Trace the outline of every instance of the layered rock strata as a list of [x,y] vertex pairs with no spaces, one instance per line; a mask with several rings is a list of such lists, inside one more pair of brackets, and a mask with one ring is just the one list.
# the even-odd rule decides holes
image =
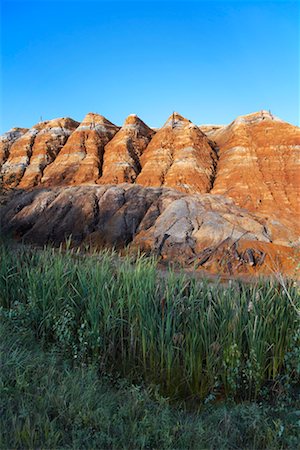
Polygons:
[[5,187],[24,187],[28,188],[37,185],[40,181],[45,167],[55,159],[60,150],[64,145],[68,138],[78,125],[78,123],[68,118],[62,118],[49,121],[40,122],[26,132],[18,132],[18,136],[12,144],[9,150],[9,155],[6,161],[2,166],[0,174],[3,183]]
[[46,127],[41,130],[37,135],[34,142],[29,163],[18,186],[20,188],[30,188],[39,184],[43,176],[46,167],[54,161],[61,150],[64,146],[75,129],[78,127],[79,123],[69,118],[63,118],[61,119],[55,119],[48,122]]
[[[268,112],[262,110],[261,112],[239,117],[228,126],[215,132],[213,138],[217,143],[219,150],[218,168],[213,188],[210,193],[224,195],[233,199],[240,206],[267,216],[278,217],[288,225],[292,222],[295,230],[299,234],[300,162],[300,129],[280,120]],[[272,226],[276,227],[276,220]]]
[[152,130],[135,115],[129,116],[121,129],[98,114],[88,114],[80,125],[71,119],[60,119],[39,123],[29,130],[14,128],[0,138],[0,183],[3,188],[18,188],[18,192],[9,194],[4,201],[11,199],[1,212],[3,229],[34,242],[60,242],[71,233],[77,243],[88,241],[98,245],[129,245],[159,254],[162,258],[182,261],[187,265],[193,260],[197,266],[221,271],[224,260],[228,260],[228,271],[256,270],[273,272],[282,263],[285,271],[290,271],[295,267],[299,247],[300,129],[275,117],[270,112],[262,111],[237,118],[228,126],[210,125],[198,127],[175,112],[161,129]]
[[173,113],[163,127],[159,130],[151,141],[144,153],[141,159],[142,170],[137,178],[136,182],[145,186],[159,186],[172,187],[180,191],[191,193],[197,192],[202,193],[209,192],[211,188],[215,174],[215,170],[217,157],[203,132],[195,125],[177,113]]
[[26,169],[29,164],[32,152],[32,148],[36,137],[40,131],[42,131],[45,126],[45,123],[39,123],[25,133],[20,137],[14,141],[10,148],[9,155],[6,161],[2,166],[0,175],[1,177],[1,183],[7,188],[12,188],[17,186],[21,180]]
[[102,116],[98,114],[88,113],[79,126],[72,134],[68,141],[52,164],[45,170],[41,182],[46,185],[77,184],[91,182],[96,182],[98,178],[102,175],[102,169],[104,149],[105,145],[111,140],[119,128]]
[[129,115],[122,127],[105,147],[102,176],[97,182],[102,184],[111,183],[116,184],[126,182],[133,183],[141,170],[141,166],[140,159],[155,132],[151,129],[140,119],[135,115]]
[[24,128],[18,128],[16,127],[3,134],[0,138],[0,169],[7,159],[8,159],[10,148],[15,141],[28,131],[28,129]]

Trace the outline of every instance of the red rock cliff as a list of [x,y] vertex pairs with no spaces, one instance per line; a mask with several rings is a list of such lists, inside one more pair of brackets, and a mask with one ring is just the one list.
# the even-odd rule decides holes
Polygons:
[[89,240],[100,245],[130,245],[161,254],[163,258],[180,260],[187,264],[192,260],[209,270],[234,272],[256,270],[262,273],[283,269],[286,273],[295,274],[299,249],[300,129],[277,118],[265,111],[236,118],[230,125],[205,125],[198,127],[177,113],[173,113],[162,128],[153,130],[135,115],[129,115],[121,129],[98,114],[88,114],[80,125],[71,119],[58,119],[40,123],[29,129],[12,129],[0,138],[0,179],[3,188],[17,188],[6,208],[1,210],[2,228],[32,241],[60,242],[69,234],[75,235],[78,242]]

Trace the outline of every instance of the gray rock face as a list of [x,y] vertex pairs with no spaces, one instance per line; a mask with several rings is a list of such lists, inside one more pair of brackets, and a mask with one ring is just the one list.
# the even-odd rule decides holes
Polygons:
[[121,185],[83,186],[37,189],[25,192],[19,191],[11,195],[10,201],[1,210],[1,224],[2,230],[28,242],[40,244],[50,243],[58,245],[71,235],[74,244],[89,243],[100,247],[107,246],[122,247],[129,244],[146,252],[156,254],[167,260],[175,259],[186,264],[193,260],[200,260],[207,252],[212,254],[221,246],[234,246],[235,251],[238,252],[237,243],[250,242],[250,246],[255,248],[256,244],[268,244],[273,240],[265,220],[236,206],[233,201],[222,196],[207,194],[189,195],[167,188],[146,188],[138,185],[120,184]]

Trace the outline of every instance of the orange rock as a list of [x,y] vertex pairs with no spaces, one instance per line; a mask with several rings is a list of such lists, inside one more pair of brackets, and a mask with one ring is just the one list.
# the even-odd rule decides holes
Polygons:
[[265,111],[240,117],[229,125],[215,132],[213,137],[219,148],[219,159],[216,179],[211,193],[225,195],[235,200],[238,205],[261,214],[273,220],[273,229],[278,231],[286,241],[288,237],[284,230],[276,225],[276,218],[280,218],[280,223],[294,229],[299,236],[299,228],[300,160],[300,129],[280,120]]
[[216,161],[217,160],[215,152],[209,144],[207,138],[198,127],[175,112],[160,130],[156,134],[151,141],[141,158],[142,170],[137,178],[136,182],[145,186],[161,186],[172,187],[181,191],[190,193],[197,192],[204,193],[210,190],[215,173]]
[[200,130],[208,137],[213,137],[219,131],[225,127],[224,125],[199,125]]
[[[265,111],[239,117],[229,125],[202,125],[198,127],[175,112],[161,129],[152,130],[135,115],[129,116],[121,129],[97,114],[88,114],[80,125],[68,118],[37,124],[31,130],[14,129],[0,139],[0,159],[2,184],[6,187],[35,188],[33,192],[13,193],[3,214],[4,226],[21,236],[40,242],[54,239],[58,242],[71,232],[79,242],[88,240],[103,245],[128,245],[159,253],[162,259],[180,261],[188,265],[192,259],[201,269],[216,273],[271,273],[276,264],[285,273],[293,276],[299,250],[300,129],[277,118]],[[58,188],[57,185],[77,185],[74,189],[67,187]],[[89,183],[94,186],[78,186]]]
[[14,142],[10,148],[8,159],[6,161],[2,166],[0,176],[1,174],[2,183],[4,187],[9,188],[16,187],[19,183],[28,165],[29,165],[32,152],[32,148],[35,140],[40,131],[47,127],[47,122],[41,122],[36,125],[30,129],[18,139]]
[[21,180],[18,187],[23,188],[30,188],[40,183],[45,168],[52,162],[53,162],[63,146],[64,146],[72,132],[78,127],[79,123],[69,118],[53,119],[47,123],[46,127],[39,132],[36,137],[33,144],[29,163]]
[[0,170],[2,166],[6,161],[8,159],[9,153],[10,148],[15,141],[28,131],[28,129],[26,128],[12,128],[12,129],[5,133],[0,137]]
[[97,182],[102,184],[111,183],[117,184],[125,182],[132,183],[134,182],[141,169],[140,158],[155,132],[150,128],[141,120],[135,115],[130,115],[127,118],[122,128],[118,131],[110,142],[105,146],[102,176]]
[[104,146],[112,138],[119,128],[100,115],[89,113],[70,137],[67,143],[62,149],[53,163],[48,166],[44,172],[42,183],[46,185],[75,184],[90,182],[96,182],[102,170]]

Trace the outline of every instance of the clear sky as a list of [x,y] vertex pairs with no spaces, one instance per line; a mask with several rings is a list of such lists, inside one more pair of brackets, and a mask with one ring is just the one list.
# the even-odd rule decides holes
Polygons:
[[161,126],[173,111],[177,111],[197,124],[208,123],[228,123],[239,115],[265,109],[294,124],[299,124],[299,3],[295,1],[200,1],[158,1],[69,0],[54,1],[1,0],[1,110],[0,133],[14,126],[29,127],[40,121],[65,116],[69,116],[80,121],[87,112],[99,112],[118,125],[131,113],[137,113],[149,126]]

